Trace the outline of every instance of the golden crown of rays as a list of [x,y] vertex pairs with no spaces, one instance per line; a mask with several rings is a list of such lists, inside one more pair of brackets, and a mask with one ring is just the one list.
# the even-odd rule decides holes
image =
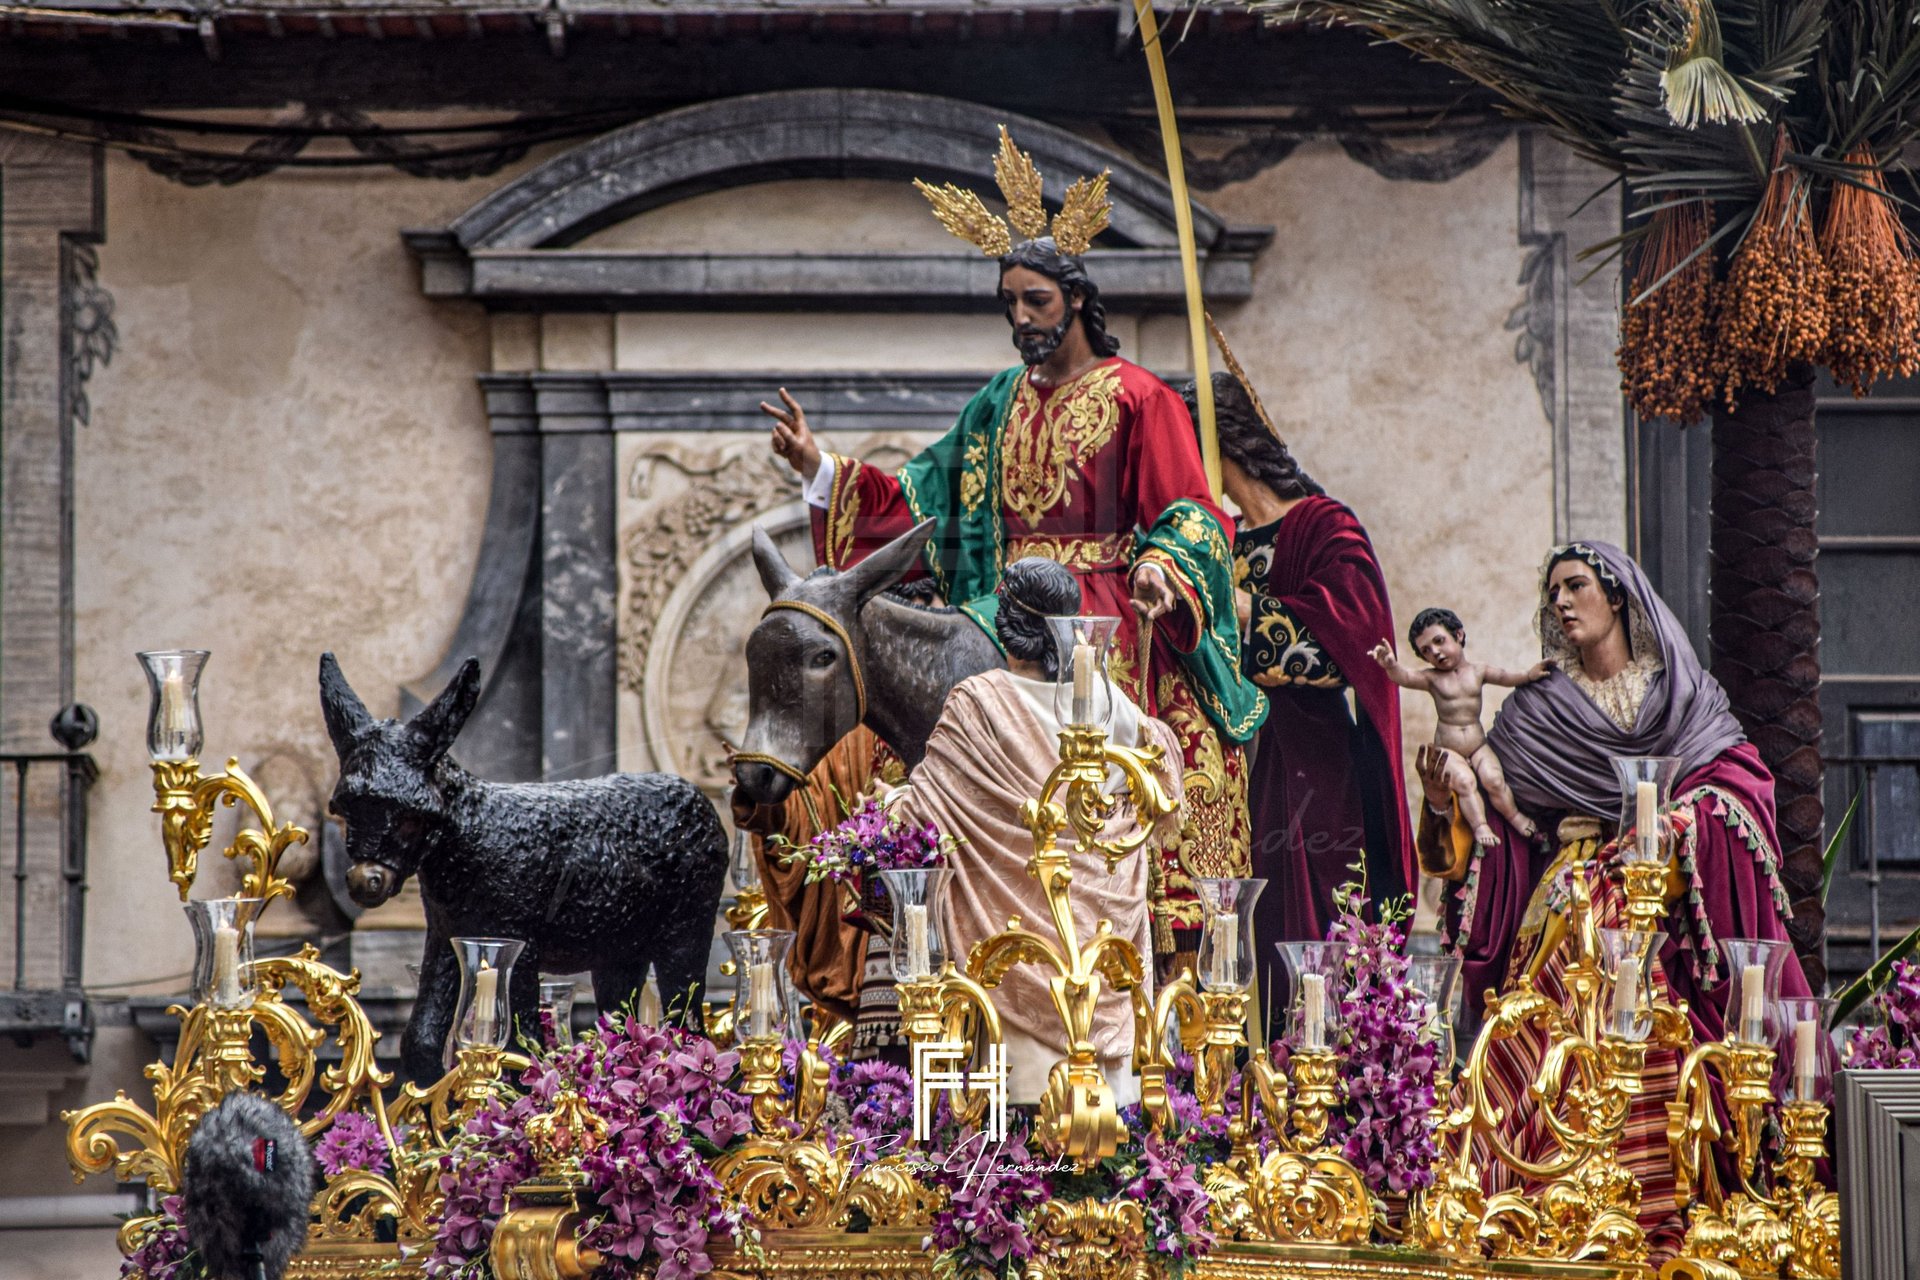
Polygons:
[[1272,435],[1284,445],[1284,438],[1264,407],[1249,378],[1235,356],[1224,334],[1209,312],[1204,317],[1207,328],[1220,351],[1228,369],[1246,393],[1256,414]]
[[1048,222],[1042,199],[1042,177],[1031,157],[1013,144],[1004,124],[999,128],[1000,146],[994,161],[996,182],[1008,207],[1005,219],[989,211],[976,193],[949,183],[934,187],[916,178],[914,185],[931,202],[936,219],[952,234],[977,246],[987,257],[1000,257],[1011,249],[1016,231],[1022,241],[1051,235],[1061,253],[1074,257],[1084,253],[1097,235],[1109,225],[1111,204],[1106,193],[1110,171],[1104,170],[1096,177],[1078,179],[1066,190],[1060,211]]

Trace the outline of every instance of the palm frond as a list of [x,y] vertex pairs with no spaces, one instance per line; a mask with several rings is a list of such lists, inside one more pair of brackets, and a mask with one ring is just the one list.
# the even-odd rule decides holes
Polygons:
[[1669,120],[1683,129],[1691,129],[1701,124],[1756,123],[1767,114],[1723,62],[1724,54],[1719,18],[1711,0],[1687,0],[1680,10],[1684,16],[1681,41],[1668,49],[1667,64],[1659,79]]

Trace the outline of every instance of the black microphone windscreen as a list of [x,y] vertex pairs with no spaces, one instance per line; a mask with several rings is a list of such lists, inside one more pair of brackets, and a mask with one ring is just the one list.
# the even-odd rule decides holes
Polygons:
[[182,1214],[189,1239],[202,1256],[212,1280],[280,1280],[291,1258],[305,1243],[314,1191],[314,1161],[297,1124],[270,1100],[243,1090],[230,1094],[200,1121],[189,1141],[182,1181]]

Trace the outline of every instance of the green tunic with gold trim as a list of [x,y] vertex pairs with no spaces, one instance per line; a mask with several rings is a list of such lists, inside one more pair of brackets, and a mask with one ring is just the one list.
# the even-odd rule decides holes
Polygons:
[[[1081,581],[1084,612],[1123,618],[1110,666],[1113,676],[1139,704],[1173,728],[1183,747],[1189,808],[1180,836],[1167,844],[1156,889],[1159,946],[1172,948],[1175,930],[1197,929],[1201,915],[1189,883],[1196,876],[1247,875],[1249,862],[1244,744],[1266,715],[1266,698],[1241,672],[1228,521],[1210,496],[1191,419],[1181,398],[1159,378],[1126,360],[1111,356],[1058,388],[1037,387],[1024,366],[1001,372],[972,398],[949,433],[894,473],[838,457],[827,507],[814,520],[816,551],[823,563],[845,568],[926,518],[938,521],[924,563],[945,596],[992,635],[998,583],[1005,564],[1031,554],[1056,559]],[[1141,672],[1141,633],[1129,604],[1131,572],[1144,562],[1164,569],[1180,603],[1156,624]]]

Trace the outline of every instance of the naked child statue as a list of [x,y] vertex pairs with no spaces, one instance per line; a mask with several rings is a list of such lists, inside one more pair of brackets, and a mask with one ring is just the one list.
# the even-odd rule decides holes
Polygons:
[[1465,655],[1466,631],[1456,612],[1442,608],[1428,608],[1417,615],[1408,631],[1409,644],[1430,666],[1416,672],[1400,662],[1386,638],[1370,652],[1397,686],[1429,693],[1435,702],[1437,721],[1434,743],[1453,753],[1448,782],[1477,843],[1488,848],[1500,842],[1488,821],[1479,793],[1482,786],[1495,809],[1529,840],[1537,834],[1537,824],[1519,810],[1480,720],[1484,688],[1489,684],[1515,688],[1543,679],[1554,667],[1543,659],[1524,672],[1515,672],[1469,661]]

